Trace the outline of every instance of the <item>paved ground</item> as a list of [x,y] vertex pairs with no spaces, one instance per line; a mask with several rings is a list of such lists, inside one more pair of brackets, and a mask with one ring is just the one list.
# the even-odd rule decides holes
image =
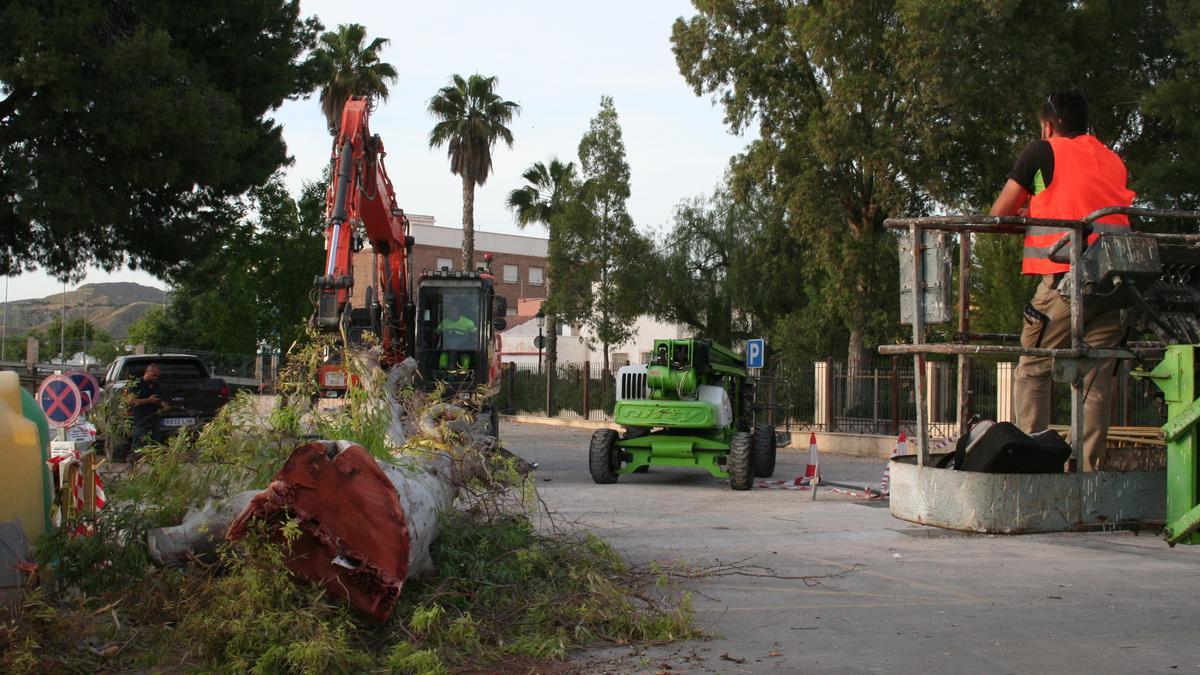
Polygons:
[[[589,651],[575,657],[598,672],[1084,672],[1200,672],[1200,606],[1200,547],[1167,547],[1156,535],[1117,533],[1007,536],[962,535],[894,520],[885,507],[822,491],[814,503],[809,492],[764,490],[736,493],[701,471],[657,469],[646,475],[623,476],[616,485],[595,485],[586,470],[588,431],[508,423],[501,429],[509,448],[537,463],[542,497],[562,519],[580,522],[598,532],[632,561],[679,560],[698,567],[742,560],[769,568],[775,576],[723,576],[690,582],[698,625],[714,638],[645,649],[615,648]],[[879,463],[823,455],[821,472],[827,479],[877,484],[883,467]],[[776,479],[802,474],[807,450],[781,451]]]

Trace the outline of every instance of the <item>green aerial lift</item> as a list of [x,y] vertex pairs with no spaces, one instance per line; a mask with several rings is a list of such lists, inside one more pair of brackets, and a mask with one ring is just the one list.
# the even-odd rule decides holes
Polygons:
[[773,425],[753,425],[751,384],[741,354],[708,340],[696,339],[662,339],[654,341],[653,364],[622,367],[618,373],[614,421],[626,429],[622,435],[608,428],[594,432],[589,449],[589,469],[595,483],[615,483],[619,475],[646,471],[651,466],[700,467],[719,478],[729,478],[732,490],[750,490],[754,477],[770,477],[774,471],[778,443]]

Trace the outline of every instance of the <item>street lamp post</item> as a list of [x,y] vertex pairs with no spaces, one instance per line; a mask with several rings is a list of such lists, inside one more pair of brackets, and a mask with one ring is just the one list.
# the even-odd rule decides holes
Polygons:
[[536,315],[536,322],[538,330],[538,335],[535,341],[535,344],[538,349],[538,373],[541,374],[542,370],[542,352],[545,342],[543,331],[545,317],[544,313],[540,308]]

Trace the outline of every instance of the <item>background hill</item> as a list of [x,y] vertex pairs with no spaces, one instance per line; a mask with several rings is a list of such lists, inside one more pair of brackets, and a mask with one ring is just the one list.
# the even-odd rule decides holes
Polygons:
[[94,326],[107,332],[114,338],[127,337],[129,326],[154,306],[160,306],[165,302],[166,294],[163,290],[132,282],[86,283],[74,290],[37,299],[26,299],[7,303],[7,333],[11,336],[23,335],[29,331],[43,329],[62,313],[65,302],[68,321],[77,317],[84,317]]

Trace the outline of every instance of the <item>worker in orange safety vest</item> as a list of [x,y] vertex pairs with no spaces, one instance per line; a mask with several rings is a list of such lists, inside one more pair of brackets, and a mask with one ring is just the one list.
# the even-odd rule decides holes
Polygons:
[[[1127,171],[1122,159],[1088,132],[1087,100],[1075,91],[1052,93],[1040,108],[1041,140],[1030,143],[1021,153],[990,212],[991,216],[1026,215],[1037,218],[1078,220],[1103,207],[1130,206],[1135,194],[1127,188]],[[1050,250],[1070,231],[1062,228],[1030,227],[1025,234],[1022,273],[1042,276],[1034,296],[1024,311],[1021,345],[1028,348],[1066,348],[1071,344],[1070,305],[1058,288],[1071,265],[1050,260]],[[1101,359],[1085,375],[1083,470],[1097,471],[1104,451],[1109,421],[1115,359]],[[1046,429],[1051,421],[1051,357],[1021,355],[1016,372],[1017,425],[1028,434]],[[1119,309],[1084,317],[1084,345],[1095,348],[1117,347],[1125,336]],[[1129,231],[1129,220],[1121,214],[1098,219],[1088,240],[1089,245],[1102,234]]]

